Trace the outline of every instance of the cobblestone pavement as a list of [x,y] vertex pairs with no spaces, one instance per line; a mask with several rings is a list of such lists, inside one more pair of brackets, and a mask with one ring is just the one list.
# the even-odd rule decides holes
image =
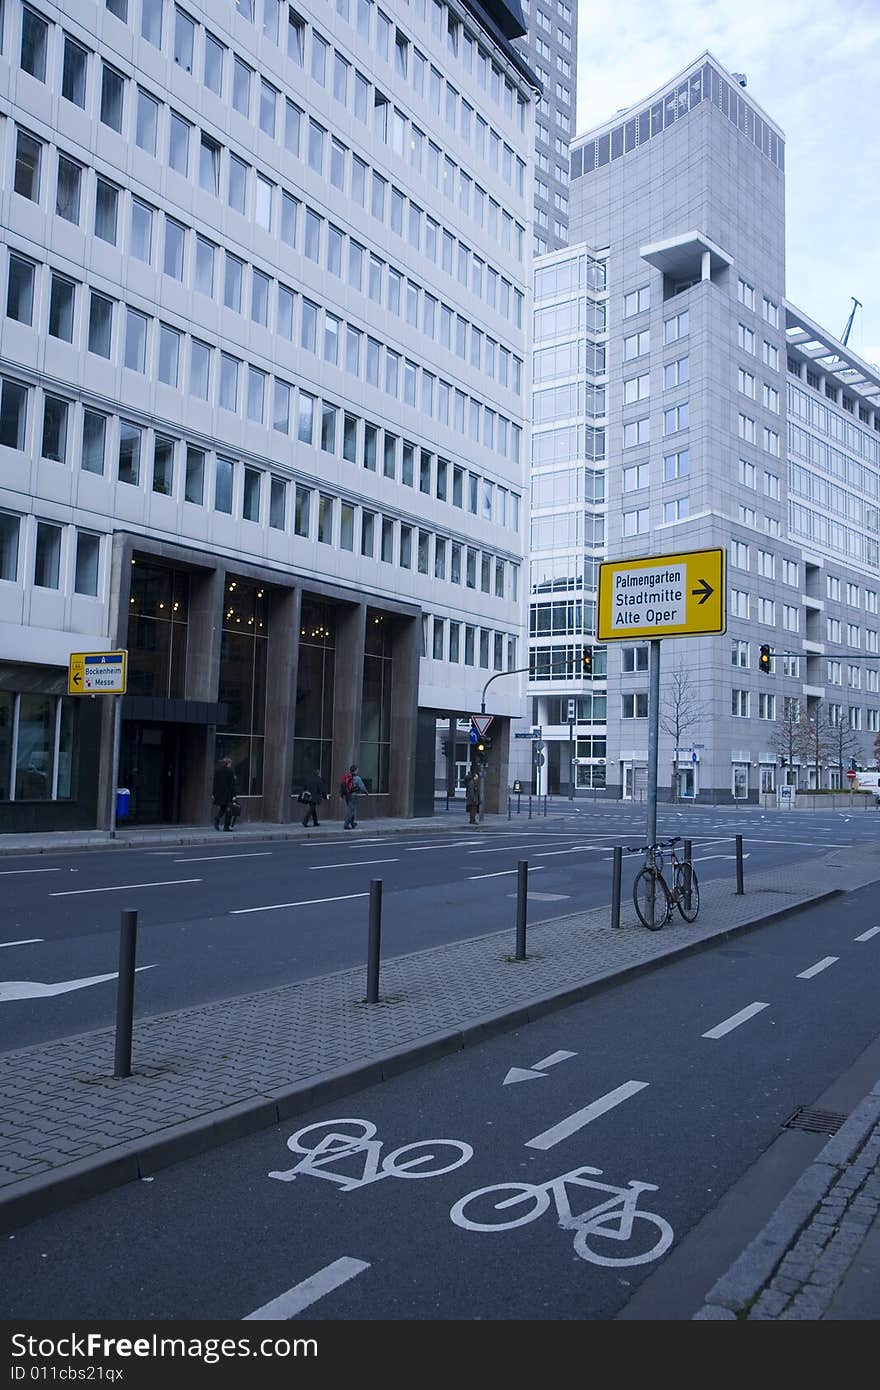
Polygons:
[[706,1303],[695,1319],[790,1320],[876,1320],[880,1315],[880,1081],[819,1153],[763,1229],[706,1296]]
[[134,1029],[133,1077],[113,1079],[114,1032],[104,1029],[0,1056],[0,1221],[19,1220],[61,1202],[57,1194],[65,1183],[81,1197],[192,1153],[303,1110],[318,1100],[392,1073],[421,1056],[436,1055],[580,997],[609,980],[833,892],[880,879],[880,847],[841,849],[787,870],[751,875],[745,896],[735,896],[733,880],[715,880],[702,887],[701,915],[694,926],[675,921],[658,933],[638,927],[631,904],[624,904],[620,931],[611,928],[607,907],[530,924],[527,961],[514,961],[514,902],[509,930],[397,957],[382,966],[379,1005],[365,1004],[365,970],[355,969],[139,1021]]

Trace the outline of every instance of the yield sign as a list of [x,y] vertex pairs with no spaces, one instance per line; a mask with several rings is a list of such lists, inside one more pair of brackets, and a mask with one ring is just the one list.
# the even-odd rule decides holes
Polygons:
[[489,727],[493,721],[493,716],[489,715],[471,715],[471,721],[477,732],[481,737],[485,735]]

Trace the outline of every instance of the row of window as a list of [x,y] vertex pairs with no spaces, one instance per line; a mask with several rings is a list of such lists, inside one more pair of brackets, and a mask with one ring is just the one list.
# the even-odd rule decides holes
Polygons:
[[[755,375],[743,368],[738,368],[738,390],[743,394],[753,400],[757,399]],[[762,403],[765,408],[777,414],[780,414],[780,397],[778,389],[763,381],[762,386]]]
[[[57,271],[48,271],[47,331],[50,336],[73,344],[81,336],[89,351],[108,360],[119,359],[124,367],[216,405],[260,425],[291,434],[291,407],[295,388],[289,383],[129,306],[120,304],[95,290],[88,291],[88,308],[79,332],[77,302],[86,288]],[[367,383],[514,463],[519,461],[521,426],[407,358],[314,302],[278,285],[282,335],[327,364],[341,368]],[[8,316],[33,326],[36,318],[38,265],[16,253],[10,253],[6,305]],[[227,258],[225,268],[240,302],[242,261]],[[24,421],[16,427],[10,421],[3,438],[23,436]],[[299,399],[315,399],[300,389]]]
[[[737,424],[739,438],[747,443],[758,444],[758,429],[755,419],[739,411]],[[763,426],[761,434],[761,441],[764,451],[775,457],[780,457],[780,433]]]
[[13,583],[22,582],[25,575],[35,588],[65,591],[96,598],[102,592],[102,536],[91,531],[31,517],[0,511],[0,580]]
[[[858,583],[851,581],[845,581],[845,601],[850,607],[860,608],[863,596],[865,612],[878,614],[878,590],[866,587],[862,591]],[[844,600],[843,582],[839,576],[826,574],[826,597],[830,600],[839,602]]]
[[[865,710],[860,706],[849,705],[845,711],[840,703],[828,702],[824,708],[829,729],[847,729],[858,732],[865,728],[871,732],[880,732],[880,708],[870,707]],[[731,715],[735,718],[751,718],[755,710],[756,717],[763,720],[777,720],[779,702],[773,693],[759,693],[755,702],[752,698],[754,691],[733,688],[731,692]],[[786,699],[784,705],[783,720],[793,723],[798,716],[793,707],[799,707],[799,701]],[[821,749],[821,755],[823,762],[829,755],[829,749]]]
[[[737,286],[737,294],[739,302],[747,309],[757,312],[755,287],[742,277],[738,277]],[[779,329],[780,325],[780,313],[778,303],[765,295],[761,295],[763,320],[772,328]]]
[[[753,547],[748,543],[734,538],[730,542],[727,550],[731,567],[746,571],[751,569]],[[764,578],[777,579],[777,558],[776,553],[754,546],[755,572]],[[800,568],[798,562],[781,556],[781,580],[787,585],[798,589],[800,582]]]
[[[0,801],[24,801],[69,800],[74,794],[74,738],[77,699],[53,695],[0,690]],[[2,26],[2,6],[0,6],[0,26]]]
[[[516,669],[518,640],[516,636],[476,627],[434,615],[431,625],[430,647],[428,643],[428,618],[425,614],[423,621],[422,655],[435,660],[499,671]],[[507,650],[505,667],[505,640]]]
[[[625,422],[623,426],[623,445],[625,449],[647,444],[650,440],[650,417],[645,416],[635,420]],[[689,425],[689,402],[685,401],[679,404],[663,410],[663,428],[662,432],[664,437],[687,429]]]
[[[781,657],[771,656],[770,663],[770,674],[777,674],[777,662],[781,660],[781,674],[786,677],[798,679],[800,675],[800,657],[786,652]],[[751,644],[743,639],[732,639],[731,648],[731,665],[741,669],[749,669],[751,665]]]
[[807,385],[820,392],[824,390],[824,394],[840,405],[842,409],[853,415],[857,414],[861,423],[872,425],[876,431],[880,433],[880,411],[876,410],[872,411],[869,406],[859,401],[857,413],[855,398],[847,395],[845,390],[828,377],[824,377],[807,365],[804,360],[788,355],[787,362],[788,372],[798,378],[806,380]]
[[880,468],[880,440],[874,438],[871,432],[843,419],[841,415],[789,381],[787,385],[788,415],[810,426],[875,466]]
[[833,477],[841,479],[870,498],[880,499],[880,471],[849,456],[809,431],[795,424],[789,419],[787,423],[788,453],[802,459]]
[[[858,650],[862,645],[862,630],[859,624],[849,623],[844,624],[840,619],[826,616],[826,640],[841,646],[845,637],[846,645]],[[864,628],[864,644],[865,650],[872,653],[880,650],[880,635],[876,629]]]
[[789,493],[791,497],[802,498],[818,505],[824,512],[841,517],[875,535],[880,531],[880,508],[874,503],[867,502],[843,487],[837,485],[809,469],[790,462],[788,473]]
[[[152,437],[142,426],[83,406],[81,422],[76,419],[77,408],[71,401],[48,392],[44,394],[39,456],[52,462],[65,463],[71,455],[83,470],[101,476],[114,473],[117,481],[200,506],[205,504],[208,482],[205,450],[187,444],[183,465],[180,442],[157,431]],[[332,404],[299,393],[296,421],[297,438],[303,442],[441,500],[497,526],[519,530],[519,495],[435,455]],[[235,485],[236,461],[218,456],[214,469],[213,508],[280,529],[287,529],[287,480],[273,476],[268,486],[269,500],[260,502],[267,489],[265,470],[244,464],[239,502]],[[15,428],[15,447],[25,448],[28,388],[7,377],[0,379],[0,443],[8,446]],[[497,559],[493,592],[503,598],[505,564]],[[517,597],[518,567],[510,565],[510,596]],[[461,548],[452,542],[452,582],[457,582],[455,552]],[[318,538],[333,544],[332,533]],[[297,497],[310,489],[297,487]]]
[[880,566],[880,542],[828,516],[826,512],[817,510],[792,500],[789,504],[788,530],[793,537],[802,538],[832,554],[837,561],[843,556],[872,570]]
[[[880,689],[878,670],[874,668],[864,669],[858,665],[847,663],[846,668],[846,686],[851,689],[861,689],[864,676],[864,687],[868,692],[877,693]],[[843,684],[843,669],[844,663],[839,660],[826,660],[826,680],[828,684],[840,686]],[[866,642],[866,650],[880,652],[877,632],[866,631],[866,638],[873,638],[871,643]]]

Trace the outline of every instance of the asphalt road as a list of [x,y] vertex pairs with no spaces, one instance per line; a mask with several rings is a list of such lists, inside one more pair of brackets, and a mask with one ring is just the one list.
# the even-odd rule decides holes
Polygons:
[[[462,827],[460,833],[370,832],[368,824],[352,833],[333,825],[305,832],[301,841],[260,843],[222,834],[204,846],[99,850],[1,857],[0,866],[4,908],[0,937],[0,1052],[113,1023],[120,910],[139,909],[137,1010],[140,1017],[267,988],[361,964],[365,960],[370,879],[384,880],[382,956],[387,957],[514,926],[517,860],[530,863],[530,921],[609,903],[612,847],[644,842],[644,809],[620,805],[559,807],[550,816],[530,821],[523,815],[498,829]],[[876,839],[880,824],[874,814],[772,813],[716,808],[664,808],[659,817],[660,834],[691,835],[701,881],[734,876],[733,834],[745,835],[746,872],[790,866],[826,846]],[[639,857],[625,857],[624,892],[628,894]]]
[[[733,1187],[754,1173],[797,1107],[812,1104],[878,1035],[876,983],[880,930],[874,889],[866,889],[666,966],[538,1022],[409,1073],[36,1223],[0,1243],[0,1315],[6,1318],[245,1318],[256,1313],[305,1319],[608,1319],[623,1315],[635,1297],[642,1316],[651,1317],[648,1279],[666,1291],[665,1317],[691,1317],[713,1275],[712,1250],[703,1252],[701,1285],[687,1288],[695,1243]],[[763,1222],[768,1194],[753,1180],[748,1200],[732,1205],[726,1238],[713,1237],[725,1263]],[[823,1140],[801,1135],[813,1145],[787,1179],[790,1183]],[[609,1200],[603,1223],[585,1213]],[[670,1312],[670,1290],[679,1289],[678,1304]]]

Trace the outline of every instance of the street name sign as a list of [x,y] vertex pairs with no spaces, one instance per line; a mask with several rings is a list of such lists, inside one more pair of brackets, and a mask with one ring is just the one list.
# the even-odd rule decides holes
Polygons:
[[68,695],[87,695],[104,694],[121,695],[125,693],[127,673],[127,652],[123,650],[97,653],[71,653],[69,659],[68,682]]
[[725,552],[723,548],[602,563],[599,569],[599,592],[597,636],[599,642],[723,633],[726,627]]

